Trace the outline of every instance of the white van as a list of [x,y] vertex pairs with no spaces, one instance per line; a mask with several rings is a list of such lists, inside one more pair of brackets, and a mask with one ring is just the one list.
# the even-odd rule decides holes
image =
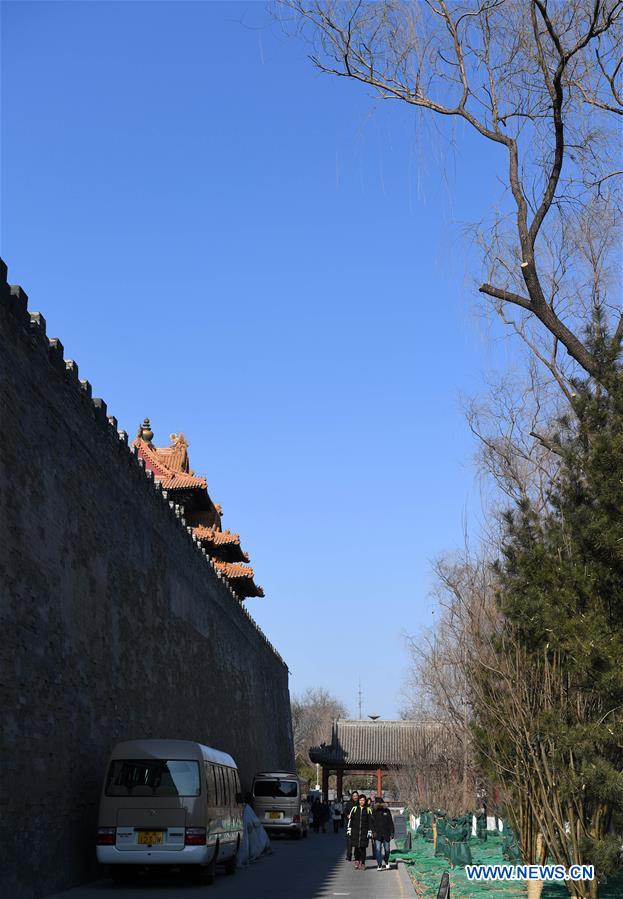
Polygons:
[[112,752],[101,795],[96,845],[98,862],[109,866],[112,878],[118,881],[138,870],[137,866],[193,866],[209,883],[214,880],[217,863],[224,863],[227,874],[235,874],[236,859],[243,832],[243,805],[236,763],[230,755],[194,742],[179,740],[139,740],[119,743]]
[[307,799],[307,784],[295,774],[290,772],[260,772],[254,776],[252,795],[254,811],[268,833],[280,833],[289,834],[298,839],[307,836],[308,831],[309,807]]

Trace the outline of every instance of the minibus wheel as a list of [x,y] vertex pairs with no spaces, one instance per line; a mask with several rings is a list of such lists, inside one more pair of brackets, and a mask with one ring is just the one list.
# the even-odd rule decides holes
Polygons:
[[216,863],[219,847],[218,841],[215,846],[214,853],[212,859],[208,865],[202,868],[202,874],[203,878],[208,885],[214,883],[216,876]]

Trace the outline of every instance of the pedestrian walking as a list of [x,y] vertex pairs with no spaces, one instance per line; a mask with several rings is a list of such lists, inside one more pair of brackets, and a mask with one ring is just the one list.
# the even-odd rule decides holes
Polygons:
[[344,829],[345,814],[344,812],[346,805],[346,797],[342,795],[340,799],[342,806],[342,816],[340,822],[340,829]]
[[345,804],[343,813],[346,823],[346,860],[350,862],[353,860],[353,849],[350,836],[349,821],[349,817],[352,811],[357,805],[359,796],[358,791],[354,790],[351,794],[351,798]]
[[366,848],[369,841],[372,835],[372,815],[367,805],[366,797],[362,795],[359,798],[357,806],[350,812],[348,831],[350,835],[355,857],[355,868],[361,870],[365,870]]
[[326,834],[326,826],[331,816],[330,806],[329,805],[328,800],[323,799],[321,806],[321,822],[322,832]]
[[340,827],[342,819],[343,809],[343,804],[341,799],[336,798],[332,805],[331,812],[333,824],[333,832],[337,833]]
[[315,833],[319,833],[319,829],[321,824],[322,810],[322,805],[319,798],[317,797],[312,804],[311,811],[312,819],[312,823],[313,829]]
[[394,835],[394,827],[393,818],[389,809],[384,802],[382,797],[376,797],[375,802],[374,809],[372,813],[372,828],[374,840],[375,853],[377,864],[377,870],[388,869],[390,866],[390,842]]

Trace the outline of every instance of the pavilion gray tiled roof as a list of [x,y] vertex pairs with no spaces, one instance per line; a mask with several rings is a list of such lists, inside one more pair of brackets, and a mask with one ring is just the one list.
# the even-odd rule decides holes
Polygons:
[[309,757],[313,763],[351,767],[362,766],[379,767],[402,766],[417,758],[421,759],[432,751],[438,751],[442,743],[444,730],[439,722],[406,720],[394,721],[348,721],[339,719],[333,723],[330,741],[309,749]]

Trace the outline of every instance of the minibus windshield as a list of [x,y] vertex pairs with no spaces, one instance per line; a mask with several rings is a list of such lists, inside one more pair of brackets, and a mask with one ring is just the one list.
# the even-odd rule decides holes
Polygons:
[[198,796],[200,792],[199,766],[197,761],[188,760],[132,759],[130,760],[113,760],[110,765],[107,778],[105,792],[107,796],[153,796],[157,797]]
[[268,798],[296,798],[298,791],[298,782],[294,780],[269,779],[256,781],[254,785],[254,796]]

